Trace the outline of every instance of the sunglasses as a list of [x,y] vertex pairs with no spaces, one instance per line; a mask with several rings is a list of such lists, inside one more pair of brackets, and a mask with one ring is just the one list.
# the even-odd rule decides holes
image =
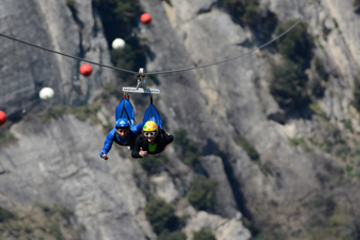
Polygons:
[[144,132],[144,136],[147,137],[152,137],[156,135],[156,132]]

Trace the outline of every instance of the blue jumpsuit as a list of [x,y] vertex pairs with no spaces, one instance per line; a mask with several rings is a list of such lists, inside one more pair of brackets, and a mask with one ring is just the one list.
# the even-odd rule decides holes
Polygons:
[[116,128],[113,128],[107,135],[105,139],[104,146],[100,153],[99,154],[102,159],[102,153],[104,153],[107,155],[110,150],[112,146],[113,142],[115,142],[120,145],[125,146],[130,146],[131,150],[134,146],[135,140],[142,130],[142,124],[137,124],[134,126],[130,126],[130,130],[126,138],[121,140],[116,131]]

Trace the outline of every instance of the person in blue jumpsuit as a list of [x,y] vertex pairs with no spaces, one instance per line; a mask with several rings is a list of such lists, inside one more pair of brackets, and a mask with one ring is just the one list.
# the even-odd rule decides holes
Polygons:
[[135,119],[134,109],[132,105],[129,100],[124,97],[124,98],[119,104],[116,109],[115,114],[115,121],[116,119],[115,127],[106,135],[104,146],[99,155],[105,160],[108,160],[108,153],[112,146],[113,142],[114,142],[122,146],[127,146],[129,150],[133,150],[135,140],[142,130],[142,124],[138,124],[134,125]]
[[128,146],[129,150],[132,150],[134,146],[135,140],[142,130],[142,124],[138,124],[134,126],[130,125],[130,122],[125,118],[121,118],[116,121],[115,128],[114,128],[106,135],[104,146],[99,155],[105,160],[108,160],[108,153],[110,150],[112,146],[113,142],[114,142],[122,146]]

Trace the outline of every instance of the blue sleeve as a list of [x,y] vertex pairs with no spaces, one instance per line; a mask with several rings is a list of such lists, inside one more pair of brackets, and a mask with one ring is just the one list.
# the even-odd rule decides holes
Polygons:
[[143,125],[141,124],[137,124],[133,126],[131,126],[131,130],[134,134],[136,139],[136,137],[142,132]]
[[105,139],[104,146],[99,154],[102,159],[102,153],[105,153],[107,155],[111,148],[113,143],[115,131],[116,131],[115,128],[111,130],[108,134]]

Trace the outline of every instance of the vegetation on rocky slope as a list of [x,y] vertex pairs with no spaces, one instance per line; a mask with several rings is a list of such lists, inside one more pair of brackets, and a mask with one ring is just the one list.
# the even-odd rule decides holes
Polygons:
[[253,28],[257,25],[261,18],[259,5],[259,1],[257,0],[222,0],[222,2],[231,15],[241,24],[243,25],[247,25],[252,28]]
[[168,232],[173,232],[179,230],[180,226],[180,222],[178,217],[175,214],[175,210],[172,205],[165,202],[164,200],[160,199],[153,199],[147,203],[144,209],[146,214],[146,216],[149,221],[150,222],[155,233],[159,235],[165,231]]
[[10,211],[0,207],[0,239],[15,240],[30,240],[28,239],[37,240],[79,240],[82,228],[74,229],[74,213],[59,205],[54,205],[51,207],[41,203],[37,203],[28,209],[19,209],[14,211]]
[[276,14],[268,10],[264,12],[260,9],[259,5],[260,1],[258,0],[221,0],[220,2],[233,18],[234,21],[239,23],[242,27],[248,26],[253,32],[255,34],[258,41],[263,43],[268,40],[269,40],[276,27],[278,20]]
[[242,148],[252,160],[257,161],[255,160],[259,160],[260,156],[256,149],[255,148],[245,137],[240,134],[238,136],[237,143],[238,145],[242,147]]
[[186,240],[186,234],[180,231],[168,232],[169,231],[164,231],[158,236],[157,240]]
[[[279,39],[278,44],[275,46],[282,57],[282,63],[272,65],[271,71],[273,75],[273,77],[270,83],[270,91],[281,108],[288,112],[300,110],[309,106],[311,95],[310,97],[308,90],[308,78],[304,71],[310,67],[310,63],[313,56],[313,39],[308,35],[306,24],[301,23],[283,37]],[[283,32],[295,23],[296,20],[290,20],[278,26],[276,30],[277,35]]]
[[359,14],[360,12],[360,0],[354,0],[353,5],[355,9],[355,12]]
[[[316,105],[316,101],[324,96],[325,91],[329,78],[329,74],[325,68],[321,60],[313,54],[314,43],[313,37],[307,33],[307,24],[301,23],[280,39],[276,45],[276,48],[281,56],[281,63],[276,64],[272,64],[271,69],[272,77],[270,83],[270,92],[278,103],[280,107],[288,113],[295,112],[302,112],[309,109],[311,113],[318,114],[319,112],[313,110],[311,105]],[[291,20],[279,25],[276,30],[277,35],[282,33],[296,22],[296,20]],[[311,74],[306,73],[310,70]]]
[[198,210],[202,210],[212,212],[216,209],[217,203],[216,195],[217,183],[215,180],[209,179],[201,175],[196,175],[190,185],[190,187],[189,191],[187,195],[189,202]]
[[[288,112],[295,111],[308,107],[320,117],[321,124],[313,136],[295,137],[288,140],[292,146],[299,146],[310,155],[314,150],[319,150],[341,160],[344,166],[343,171],[334,170],[331,164],[324,166],[326,172],[331,172],[331,177],[319,170],[316,176],[322,184],[330,184],[320,190],[324,192],[329,188],[341,190],[341,186],[352,183],[360,178],[360,151],[357,145],[359,141],[358,133],[354,132],[351,119],[347,119],[342,130],[326,121],[324,114],[316,103],[316,99],[323,97],[328,79],[328,75],[320,59],[315,58],[312,50],[313,42],[312,37],[308,35],[306,24],[300,24],[293,32],[280,40],[276,48],[282,57],[282,64],[272,66],[272,73],[274,78],[270,85],[274,97],[282,108]],[[356,219],[357,213],[353,209],[348,194],[343,192],[344,199],[337,199],[329,193],[323,193],[318,196],[311,195],[295,204],[290,206],[282,205],[275,202],[269,203],[271,210],[267,211],[263,206],[257,206],[250,210],[261,220],[253,223],[260,231],[253,239],[357,239],[357,230],[360,226]],[[117,1],[93,0],[93,4],[99,11],[104,21],[112,22],[113,24],[105,24],[107,38],[109,43],[116,37],[126,38],[131,35],[133,30],[137,23],[133,21],[139,14],[138,1]],[[185,235],[181,231],[181,220],[177,217],[173,206],[159,199],[152,199],[145,207],[146,214],[159,240],[185,240]],[[264,17],[259,9],[259,1],[233,0],[223,0],[224,4],[241,25],[248,26],[256,36],[261,28],[270,29],[259,40],[269,38],[274,31],[277,21],[275,13],[267,12]],[[187,194],[190,203],[198,210],[214,211],[216,204],[215,192],[216,188],[216,183],[202,175],[196,175]],[[175,132],[175,143],[179,158],[195,172],[203,173],[199,159],[201,153],[193,139],[188,138],[185,131],[181,129]],[[127,41],[127,48],[112,53],[114,63],[119,67],[131,69],[144,63],[146,49],[141,45],[141,40],[131,37]],[[85,120],[96,113],[100,106],[89,105],[80,107],[55,107],[47,109],[46,117],[57,118],[63,114],[74,114],[79,120]],[[166,155],[162,154],[158,158],[150,156],[139,161],[141,165],[150,175],[156,173],[167,161]],[[43,229],[46,239],[64,239],[65,231],[62,225],[51,224]],[[240,135],[238,143],[247,153],[253,161],[261,158],[255,148]],[[0,210],[0,226],[3,227],[3,222],[9,223],[19,220],[18,214]],[[360,85],[359,80],[355,80],[354,97],[354,107],[360,111]],[[194,240],[211,240],[215,239],[212,234],[201,231],[194,233]],[[291,21],[280,25],[275,33],[278,34],[295,21]],[[121,98],[121,94],[108,85],[104,88]],[[17,229],[26,236],[30,236],[26,229],[15,224]],[[296,219],[296,224],[285,225],[284,221]],[[312,70],[312,76],[305,75],[305,70]],[[48,207],[40,207],[40,211],[47,212]],[[67,1],[69,8],[74,1]],[[6,236],[13,236],[9,229]],[[314,168],[322,168],[314,163]],[[280,220],[289,216],[288,220]],[[120,32],[119,26],[124,29]],[[45,221],[51,223],[52,219]],[[62,220],[57,219],[61,224]]]
[[160,172],[160,169],[162,169],[163,164],[168,161],[168,159],[166,155],[166,153],[162,153],[158,156],[150,155],[150,154],[146,156],[143,158],[139,159],[139,162],[143,169],[149,173],[149,174],[153,174],[157,172]]
[[[281,64],[273,64],[271,70],[273,77],[270,83],[270,91],[281,108],[283,108],[286,112],[301,111],[308,108],[312,98],[319,98],[323,97],[328,76],[321,62],[318,58],[313,59],[313,50],[314,42],[311,36],[307,32],[307,25],[302,22],[291,31],[277,41],[275,48],[283,58]],[[222,0],[220,2],[233,18],[237,22],[244,27],[247,26],[251,29],[258,42],[268,41],[274,32],[276,36],[281,34],[296,22],[296,20],[290,20],[278,25],[278,20],[276,15],[269,11],[261,11],[258,0]],[[314,74],[309,78],[305,71],[310,68]]]
[[354,80],[353,96],[354,96],[353,106],[357,109],[358,112],[360,112],[360,80],[357,76]]
[[[147,218],[151,224],[155,233],[159,234],[159,239],[167,239],[180,240],[185,239],[185,235],[181,232],[183,218],[176,217],[174,207],[161,199],[154,198],[151,192],[145,191],[149,201],[145,207],[145,211]],[[213,212],[216,210],[217,202],[216,196],[217,182],[204,176],[196,174],[189,186],[189,189],[186,195],[189,202],[195,209],[204,211]],[[175,143],[177,150],[182,151],[179,158],[190,167],[199,172],[204,174],[199,159],[200,153],[194,141],[187,137],[186,131],[182,129],[178,129],[175,133]],[[162,153],[159,157],[149,156],[139,160],[141,165],[150,175],[158,172],[163,168],[168,158]]]
[[199,158],[201,154],[194,140],[187,137],[187,132],[183,129],[177,129],[174,133],[174,139],[175,137],[174,143],[177,147],[177,154],[182,161],[187,165],[191,167],[192,169],[196,171],[200,171],[201,170],[201,166]]
[[84,121],[89,118],[95,115],[96,113],[100,108],[100,107],[94,104],[95,105],[84,105],[76,107],[71,106],[67,105],[54,105],[50,107],[45,109],[44,111],[40,113],[41,118],[44,123],[49,121],[52,119],[58,119],[62,117],[64,115],[71,114],[81,121]]
[[17,139],[16,138],[10,131],[9,129],[1,129],[0,132],[0,145],[2,146],[6,146],[12,143],[16,142]]
[[[272,78],[270,82],[270,91],[274,98],[282,109],[291,116],[299,116],[308,118],[309,113],[317,115],[313,118],[314,130],[308,135],[289,138],[290,145],[299,147],[311,157],[316,158],[314,152],[320,151],[330,154],[341,162],[341,168],[335,167],[336,163],[314,163],[315,168],[325,168],[324,171],[317,170],[317,176],[322,186],[322,193],[308,198],[299,204],[294,202],[292,207],[283,204],[273,203],[270,209],[265,210],[262,206],[250,206],[251,212],[257,217],[249,224],[260,231],[253,232],[254,239],[264,240],[281,239],[359,239],[359,211],[353,211],[356,197],[346,193],[350,186],[357,186],[360,176],[360,164],[359,157],[360,151],[358,147],[359,135],[353,128],[353,119],[345,119],[342,126],[330,123],[317,101],[323,98],[329,83],[330,74],[319,57],[314,54],[315,42],[313,38],[308,32],[306,24],[302,23],[276,42],[275,48],[281,57],[279,62],[272,64],[271,68]],[[253,32],[257,24],[248,22],[244,19],[247,15],[242,12],[245,6],[250,7],[254,17],[260,19],[256,13],[259,1],[249,1],[223,0],[233,17],[238,16],[237,21],[243,26],[248,26]],[[360,81],[355,77],[353,92],[353,105],[360,113]],[[295,23],[295,19],[278,24],[274,35],[279,35]],[[346,197],[342,200],[339,194],[333,192],[334,188],[343,190]],[[335,19],[334,24],[341,38],[346,42]],[[354,6],[357,10],[360,5],[359,1],[354,1]],[[285,221],[281,218],[285,216],[293,216]],[[242,143],[242,148],[246,148],[246,144]],[[304,222],[300,223],[298,219],[302,218]],[[267,171],[267,167],[263,166],[263,170]],[[252,33],[256,36],[256,32]]]
[[216,240],[215,236],[209,231],[205,229],[201,229],[201,230],[194,232],[193,239],[194,240]]

